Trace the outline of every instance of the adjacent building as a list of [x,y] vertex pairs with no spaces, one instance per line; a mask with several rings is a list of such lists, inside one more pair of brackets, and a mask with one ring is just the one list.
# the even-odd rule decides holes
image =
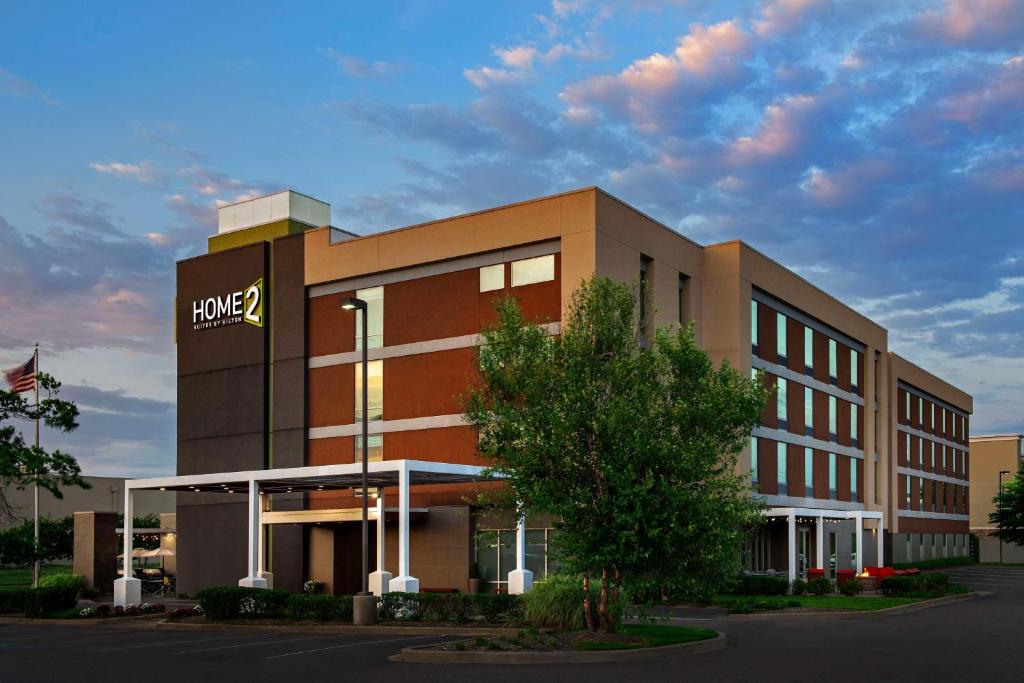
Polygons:
[[[362,237],[328,226],[329,205],[290,191],[222,208],[220,232],[209,240],[209,253],[178,263],[176,317],[178,352],[178,475],[334,465],[359,462],[362,410],[369,412],[369,461],[429,461],[480,466],[474,431],[461,419],[460,398],[474,375],[474,355],[481,330],[495,320],[494,299],[510,295],[518,299],[527,317],[557,334],[575,287],[594,274],[642,284],[652,294],[654,325],[688,324],[712,358],[767,378],[775,394],[739,463],[768,507],[769,523],[749,540],[747,567],[797,575],[967,553],[970,396],[889,351],[887,330],[743,242],[700,245],[597,188],[584,189]],[[515,524],[479,514],[472,505],[474,491],[494,483],[426,483],[414,486],[401,519],[409,519],[407,541],[388,523],[383,534],[382,563],[393,572],[402,546],[421,589],[468,589],[470,576],[478,572],[486,590],[504,590],[517,557]],[[304,491],[281,484],[259,491],[259,562],[276,586],[297,591],[308,577],[324,581],[337,594],[359,589],[359,498],[351,488],[307,486]],[[231,584],[247,574],[247,499],[225,482],[222,492],[196,486],[178,496],[178,586],[189,594],[206,585]],[[539,580],[555,568],[547,550],[554,531],[549,520],[529,518],[525,530],[525,564]],[[368,301],[368,405],[361,406],[361,330],[357,317],[339,306],[350,295]],[[379,520],[390,521],[397,490],[382,488]]]
[[989,519],[995,508],[994,499],[1001,487],[1013,480],[1018,471],[1024,466],[1024,435],[1019,434],[976,435],[970,438],[970,449],[969,472],[971,484],[969,505],[970,513],[970,531],[980,537],[989,537],[994,529]]

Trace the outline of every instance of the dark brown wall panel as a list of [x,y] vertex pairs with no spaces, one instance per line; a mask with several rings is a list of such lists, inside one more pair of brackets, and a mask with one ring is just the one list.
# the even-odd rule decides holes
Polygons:
[[814,357],[814,369],[813,374],[814,378],[825,383],[829,383],[828,362],[829,358],[828,349],[828,338],[821,333],[815,330],[813,333]]
[[804,486],[804,448],[793,444],[788,444],[787,449],[787,475],[788,495],[798,497],[802,497],[805,491]]
[[[924,518],[908,517],[899,517],[899,531],[902,533],[942,533],[961,534],[969,532],[969,521],[956,521]],[[918,539],[914,539],[915,544]]]
[[803,373],[805,368],[804,361],[804,337],[803,333],[804,325],[793,319],[787,319],[787,353],[788,367],[795,372]]
[[177,505],[177,590],[181,593],[194,594],[202,588],[213,586],[234,585],[248,573],[246,565],[247,542],[246,523],[246,505],[243,498],[238,503],[209,505]]
[[804,434],[804,386],[793,382],[788,382],[787,393],[788,431],[792,433],[802,435]]
[[768,306],[758,302],[758,355],[767,362],[778,363],[777,346],[777,312]]
[[765,439],[759,439],[758,454],[759,484],[760,482],[759,491],[764,494],[771,495],[777,494],[777,470],[776,441]]
[[[343,298],[354,295],[354,291],[309,298],[307,305],[308,327],[308,353],[310,357],[355,351],[355,313],[342,310],[340,305]],[[385,298],[385,313],[387,310],[387,302]]]
[[837,454],[836,458],[837,474],[836,482],[837,484],[837,499],[841,501],[850,501],[850,490],[851,486],[850,469],[850,457]]
[[431,353],[395,357],[384,360],[384,420],[391,420],[461,413],[460,398],[466,391],[475,375],[475,347],[468,347]]
[[815,450],[813,455],[814,459],[814,497],[819,499],[826,500],[829,498],[828,482],[828,453],[824,451]]
[[[355,414],[355,364],[345,364],[309,369],[308,374],[308,418],[310,427],[317,427],[348,424],[353,423]],[[384,396],[385,410],[390,398],[386,390]]]
[[836,426],[837,430],[837,440],[839,444],[846,446],[851,446],[850,431],[851,416],[850,413],[850,402],[840,398],[836,400],[837,420]]

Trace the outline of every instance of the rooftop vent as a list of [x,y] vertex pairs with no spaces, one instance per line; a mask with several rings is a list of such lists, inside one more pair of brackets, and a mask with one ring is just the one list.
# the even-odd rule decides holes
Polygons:
[[252,227],[289,219],[303,223],[313,227],[321,227],[330,225],[330,204],[290,190],[287,190],[221,207],[218,211],[218,235]]

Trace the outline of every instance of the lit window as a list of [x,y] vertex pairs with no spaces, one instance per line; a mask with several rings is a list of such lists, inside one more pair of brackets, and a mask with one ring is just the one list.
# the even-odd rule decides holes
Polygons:
[[942,444],[941,449],[941,453],[942,471],[944,474],[947,470],[947,459],[946,446]]
[[947,430],[946,417],[946,411],[944,407],[941,411],[941,424],[942,434],[945,435]]
[[813,434],[813,426],[814,422],[813,417],[813,389],[809,387],[804,387],[804,409],[805,433],[809,434]]
[[555,258],[553,254],[512,262],[511,283],[513,287],[554,280],[555,274]]
[[755,437],[751,437],[751,462],[750,464],[751,478],[754,488],[757,489],[758,479],[758,439]]
[[836,424],[837,416],[837,399],[833,396],[829,396],[828,402],[829,408],[829,433],[832,438],[836,437],[837,433],[837,428]]
[[924,413],[923,408],[923,398],[919,396],[918,399],[918,425],[923,424]]
[[917,469],[923,469],[923,465],[924,455],[923,456],[924,448],[924,441],[922,437],[918,437],[918,452]]
[[[367,366],[368,384],[368,420],[381,420],[383,416],[383,360],[369,361]],[[355,363],[355,421],[362,421],[362,363]]]
[[829,453],[828,466],[829,467],[828,474],[829,495],[830,499],[835,500],[837,491],[837,455],[834,453]]
[[857,492],[857,460],[851,457],[850,462],[850,485],[851,501],[856,502],[858,501]]
[[909,476],[905,476],[905,509],[911,509],[911,479]]
[[931,456],[930,461],[931,470],[935,471],[936,460],[935,453],[935,445],[936,445],[934,441],[930,441],[930,446]]
[[858,364],[859,354],[857,351],[851,350],[850,356],[851,362],[851,385],[856,388],[858,386],[859,378],[858,380],[859,372]]
[[922,511],[926,510],[924,505],[925,501],[924,492],[924,481],[925,481],[923,477],[919,477],[918,483],[919,487],[918,493],[919,505],[918,510]]
[[778,495],[788,495],[787,476],[787,445],[782,442],[777,442],[777,471]]
[[806,368],[811,369],[813,368],[813,330],[805,325],[804,330],[804,364]]
[[837,345],[835,340],[829,338],[828,342],[829,362],[829,376],[833,379],[837,377]]
[[805,447],[804,452],[804,473],[805,497],[809,498],[813,497],[813,449]]
[[[370,434],[367,440],[368,462],[379,461],[383,460],[383,434]],[[359,464],[362,460],[362,454],[363,438],[361,434],[356,436],[354,441],[355,445],[354,450],[355,450],[354,461]]]
[[858,437],[858,405],[851,403],[850,408],[851,408],[850,415],[850,438],[852,443],[856,445]]
[[505,268],[504,263],[481,267],[479,270],[480,285],[480,292],[485,292],[499,290],[503,289],[505,284],[504,280]]
[[752,347],[756,349],[758,345],[758,301],[751,299],[751,339]]
[[906,463],[908,467],[912,465],[911,454],[911,436],[905,433],[905,445]]
[[935,417],[935,409],[936,407],[934,403],[930,403],[931,412],[931,416],[930,420],[929,427],[934,432],[936,422]]
[[[366,316],[368,323],[367,340],[368,348],[379,348],[383,346],[383,318],[384,296],[383,287],[377,287],[356,290],[356,298],[364,300],[367,304]],[[355,347],[358,351],[362,349],[362,312],[356,311]]]
[[781,313],[777,313],[777,320],[776,324],[777,330],[777,353],[780,358],[785,358],[787,355],[787,318]]
[[905,418],[908,423],[910,422],[910,396],[909,392],[904,392],[905,400],[905,404],[904,408]]
[[784,427],[787,422],[787,383],[786,379],[779,377],[777,380],[777,417],[780,427]]

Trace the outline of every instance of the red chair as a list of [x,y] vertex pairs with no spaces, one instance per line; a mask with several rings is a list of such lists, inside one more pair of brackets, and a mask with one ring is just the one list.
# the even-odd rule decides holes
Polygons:
[[883,567],[866,567],[865,569],[869,576],[873,578],[880,579],[890,577],[895,575],[895,570],[891,567]]
[[807,577],[809,581],[816,579],[824,578],[825,570],[820,568],[807,568]]
[[855,570],[851,569],[841,569],[836,571],[837,584],[841,584],[849,580],[853,580],[855,576]]

